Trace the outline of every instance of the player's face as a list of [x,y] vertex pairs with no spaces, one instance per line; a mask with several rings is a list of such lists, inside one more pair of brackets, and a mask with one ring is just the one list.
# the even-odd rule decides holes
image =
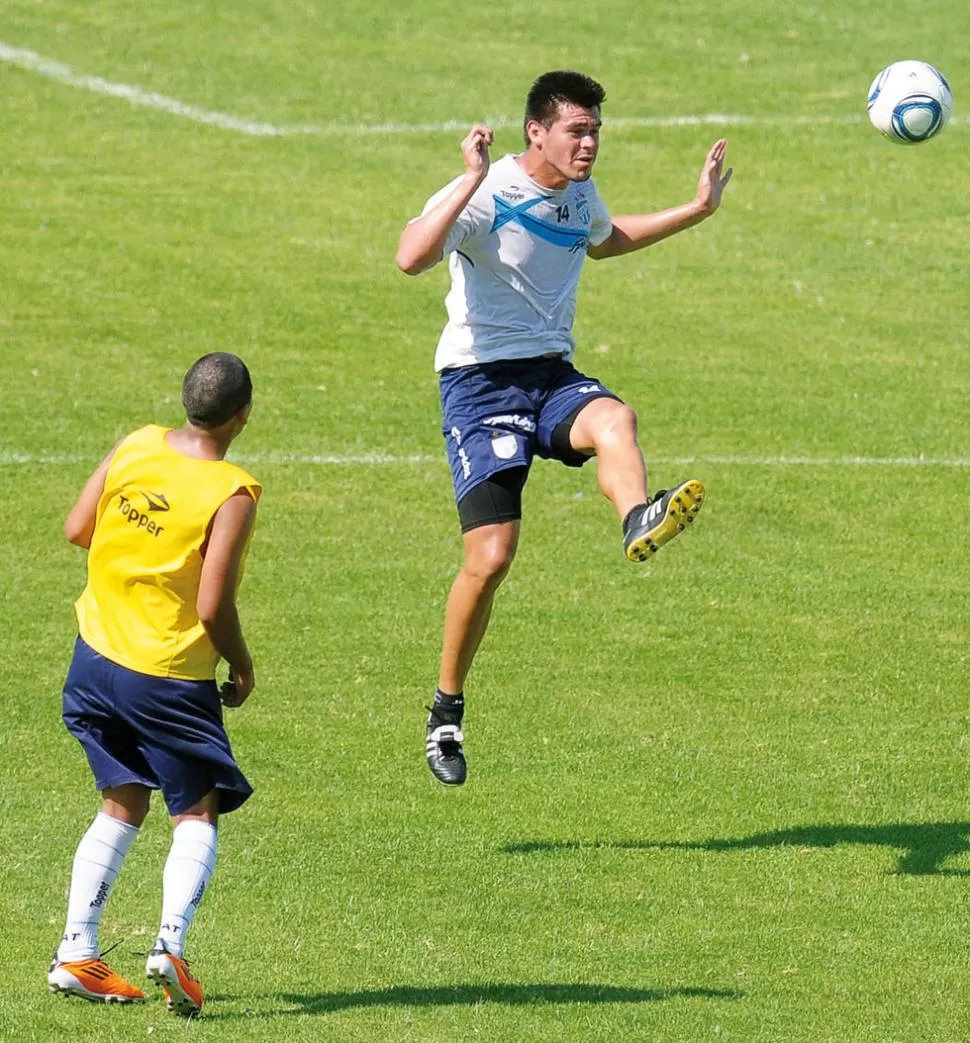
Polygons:
[[568,103],[559,106],[555,120],[548,128],[537,122],[530,122],[529,127],[530,141],[541,152],[545,167],[565,181],[586,181],[590,176],[598,153],[601,122],[598,107],[586,108]]

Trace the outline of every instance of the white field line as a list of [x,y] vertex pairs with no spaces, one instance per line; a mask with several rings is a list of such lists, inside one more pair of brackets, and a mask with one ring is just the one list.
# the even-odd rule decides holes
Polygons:
[[0,61],[43,76],[69,86],[123,99],[133,104],[159,110],[200,123],[212,125],[222,129],[255,136],[277,136],[282,134],[317,133],[317,128],[285,128],[207,110],[131,85],[112,82],[99,77],[78,73],[70,66],[27,49],[19,48],[0,42]]
[[[678,465],[702,465],[782,468],[793,467],[852,468],[930,468],[961,469],[970,468],[970,458],[940,458],[921,456],[897,457],[775,455],[771,456],[719,455],[701,455],[687,456],[648,456],[649,464]],[[233,460],[245,466],[271,465],[348,466],[446,466],[445,455],[400,455],[376,453],[354,455],[269,453],[233,456]],[[101,457],[84,455],[13,452],[0,452],[0,466],[38,466],[95,464]]]
[[[69,86],[125,100],[133,105],[156,109],[187,120],[250,136],[276,137],[306,135],[348,134],[353,135],[394,135],[465,131],[474,120],[449,120],[440,122],[412,123],[391,122],[375,124],[331,123],[315,125],[278,125],[202,108],[134,85],[115,82],[76,71],[71,66],[28,49],[16,47],[0,42],[0,61]],[[865,116],[758,116],[712,113],[699,115],[679,115],[632,118],[608,118],[608,127],[670,127],[710,125],[714,126],[821,125],[861,123]],[[486,121],[495,129],[518,126],[521,118],[496,117]]]

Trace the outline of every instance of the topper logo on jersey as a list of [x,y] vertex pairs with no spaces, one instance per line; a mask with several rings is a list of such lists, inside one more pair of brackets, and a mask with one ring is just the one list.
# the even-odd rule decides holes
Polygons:
[[145,499],[147,503],[149,511],[168,511],[170,506],[164,494],[141,490],[141,494]]
[[[164,531],[163,527],[150,519],[147,512],[138,510],[124,494],[119,494],[119,510],[129,524],[135,525],[138,530],[143,530],[147,533],[157,537]],[[149,510],[170,510],[167,500],[164,506],[152,506],[149,499]],[[142,493],[147,500],[147,494]]]

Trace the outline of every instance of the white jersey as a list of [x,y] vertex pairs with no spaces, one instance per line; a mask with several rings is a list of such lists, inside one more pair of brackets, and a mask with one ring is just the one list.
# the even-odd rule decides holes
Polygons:
[[[589,244],[600,245],[613,231],[610,216],[592,181],[570,182],[560,191],[542,186],[526,175],[512,154],[492,163],[489,172],[457,219],[445,242],[444,253],[449,256],[451,287],[445,301],[448,319],[439,340],[435,358],[436,370],[499,360],[526,358],[557,353],[570,360],[575,346],[572,334],[578,282]],[[430,198],[422,213],[427,213],[460,182],[460,177]]]

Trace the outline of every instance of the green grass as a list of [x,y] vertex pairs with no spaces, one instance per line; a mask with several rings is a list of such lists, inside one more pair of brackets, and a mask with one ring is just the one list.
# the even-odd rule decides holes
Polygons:
[[[3,225],[0,241],[0,591],[4,725],[0,738],[3,850],[0,1039],[358,1040],[529,1040],[946,1041],[966,1038],[970,827],[966,788],[966,402],[970,397],[966,121],[916,150],[890,146],[863,121],[870,78],[891,59],[925,57],[948,73],[964,121],[966,12],[956,2],[836,5],[702,4],[492,5],[174,1],[161,7],[8,0],[0,14],[0,40],[97,76],[254,121],[330,128],[302,136],[251,138],[61,84],[1,62]],[[61,930],[72,851],[98,804],[81,753],[59,723],[59,695],[74,633],[71,603],[83,584],[84,556],[63,542],[60,523],[89,471],[120,434],[147,421],[178,423],[178,380],[195,356],[215,348],[239,351],[254,370],[257,408],[237,451],[267,487],[241,605],[257,664],[258,690],[229,726],[256,797],[224,823],[218,869],[188,949],[210,995],[205,1018],[188,1026],[168,1018],[159,1003],[118,1011],[56,1001],[44,989],[45,962]],[[641,569],[624,564],[612,510],[598,497],[594,473],[537,465],[526,493],[522,546],[469,684],[469,786],[438,789],[423,764],[423,708],[435,679],[443,602],[461,556],[430,363],[443,312],[444,273],[408,281],[392,265],[400,227],[459,167],[459,131],[366,135],[357,126],[516,117],[532,76],[565,63],[602,77],[609,95],[597,183],[615,213],[685,201],[717,127],[609,127],[611,118],[730,113],[772,120],[725,128],[736,173],[719,216],[705,226],[631,258],[588,267],[581,290],[577,362],[637,406],[655,485],[697,472],[710,491],[698,529]],[[132,851],[106,912],[103,937],[117,969],[136,978],[156,924],[168,830],[159,805]],[[439,458],[439,463],[301,464],[285,457],[372,454]],[[519,132],[503,124],[495,153],[517,149]]]

